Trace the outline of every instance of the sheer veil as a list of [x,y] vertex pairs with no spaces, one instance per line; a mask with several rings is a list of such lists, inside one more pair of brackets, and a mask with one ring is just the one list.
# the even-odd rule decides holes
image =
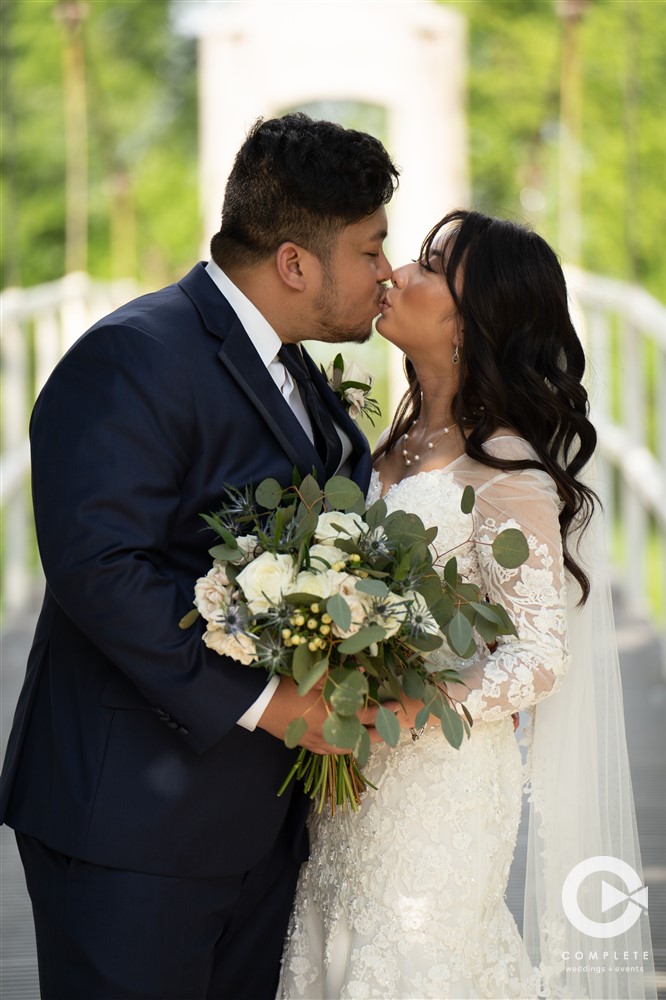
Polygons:
[[[577,550],[591,581],[591,595],[582,609],[576,607],[580,591],[574,579],[569,579],[568,626],[571,665],[558,692],[536,705],[530,757],[530,808],[523,936],[533,965],[541,970],[544,996],[582,998],[655,998],[653,958],[642,871],[625,734],[622,694],[609,579],[606,568],[602,514],[596,513]],[[575,866],[592,857],[602,859],[590,865],[590,873],[575,873],[567,883],[566,906],[575,923],[568,918],[563,901],[564,881]],[[618,862],[623,862],[636,872],[636,878]],[[584,923],[585,917],[597,922],[597,928]]]

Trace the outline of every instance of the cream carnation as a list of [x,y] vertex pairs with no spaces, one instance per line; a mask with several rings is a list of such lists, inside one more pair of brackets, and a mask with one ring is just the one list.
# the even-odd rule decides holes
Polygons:
[[253,663],[257,658],[255,642],[252,637],[241,631],[229,632],[226,629],[212,626],[203,635],[203,640],[207,647],[219,654],[228,656],[245,665]]
[[198,578],[195,585],[195,596],[194,603],[204,619],[209,620],[216,611],[230,602],[233,589],[222,564],[216,561],[205,577]]
[[295,579],[294,564],[290,555],[265,552],[244,567],[238,575],[236,582],[243,590],[250,610],[253,614],[258,614],[269,609],[271,605],[279,604],[283,594],[293,585]]

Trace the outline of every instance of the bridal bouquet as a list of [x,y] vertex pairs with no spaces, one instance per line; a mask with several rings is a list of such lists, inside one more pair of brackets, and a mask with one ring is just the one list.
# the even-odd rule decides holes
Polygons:
[[[322,490],[311,475],[284,490],[276,480],[266,479],[254,490],[228,489],[226,506],[213,515],[201,515],[220,540],[210,551],[214,561],[209,573],[195,582],[195,609],[180,622],[186,628],[201,614],[207,625],[202,637],[207,646],[246,665],[293,678],[303,696],[317,686],[329,714],[322,731],[328,743],[352,753],[323,756],[302,748],[279,793],[296,777],[322,810],[324,802],[356,809],[366,785],[362,772],[370,751],[369,733],[356,714],[367,705],[379,705],[375,727],[384,741],[395,747],[401,734],[398,720],[381,702],[406,696],[424,701],[415,724],[421,728],[434,714],[448,743],[458,748],[473,723],[463,705],[458,712],[446,692],[446,681],[459,678],[455,670],[434,668],[424,655],[446,642],[457,655],[468,658],[476,649],[474,630],[491,645],[499,634],[516,634],[513,624],[502,606],[487,603],[476,586],[460,580],[454,555],[437,567],[431,546],[438,529],[426,527],[417,515],[400,511],[389,512],[382,498],[366,510],[361,490],[347,478],[333,477]],[[492,543],[495,558],[505,567],[519,566],[527,556],[526,540],[518,529],[506,529]],[[307,730],[307,712],[290,722],[285,735],[285,745],[296,748]],[[462,510],[470,514],[474,504],[474,491],[468,486],[462,496]]]

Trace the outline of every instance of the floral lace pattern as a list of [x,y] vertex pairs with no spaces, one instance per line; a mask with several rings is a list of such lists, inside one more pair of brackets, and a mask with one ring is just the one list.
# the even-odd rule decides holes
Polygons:
[[[484,467],[464,457],[448,469],[422,472],[391,487],[384,495],[389,509],[412,509],[440,530],[434,545],[448,550],[456,546],[459,570],[507,608],[515,620],[520,638],[504,637],[492,654],[480,639],[475,656],[463,662],[446,650],[435,654],[463,669],[467,687],[458,684],[455,696],[465,703],[475,720],[471,738],[456,751],[447,744],[437,726],[430,726],[417,743],[405,731],[397,747],[375,746],[365,772],[378,790],[367,793],[357,814],[327,812],[311,820],[312,854],[301,874],[284,957],[279,996],[287,1000],[397,998],[535,997],[541,995],[539,975],[531,966],[517,928],[504,899],[521,811],[522,766],[510,716],[516,710],[528,709],[556,688],[567,664],[565,624],[566,593],[559,533],[557,497],[547,475],[529,470],[510,474]],[[490,543],[499,531],[510,525],[521,527],[528,539],[530,558],[519,570],[504,570],[491,558]],[[474,486],[477,498],[471,531],[470,517],[460,512],[460,497],[467,482]],[[372,503],[381,493],[381,481],[375,472],[367,502]]]

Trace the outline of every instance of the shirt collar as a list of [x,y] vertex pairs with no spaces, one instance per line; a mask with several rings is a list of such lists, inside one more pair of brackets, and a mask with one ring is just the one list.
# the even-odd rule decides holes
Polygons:
[[264,365],[267,369],[276,359],[282,343],[278,335],[260,311],[231,280],[215,262],[212,258],[205,267],[207,273],[230,304],[251,340]]

